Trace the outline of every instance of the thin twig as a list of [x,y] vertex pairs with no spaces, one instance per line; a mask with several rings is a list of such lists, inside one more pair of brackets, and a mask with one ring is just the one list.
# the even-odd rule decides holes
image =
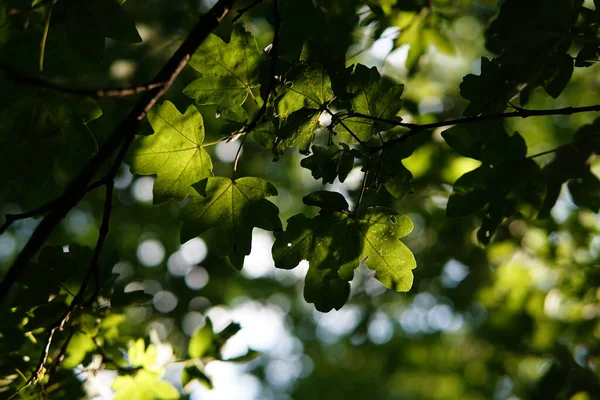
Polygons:
[[52,376],[55,371],[65,358],[66,350],[75,332],[75,330],[71,330],[68,335],[60,349],[58,354],[56,358],[48,369],[48,376]]
[[360,191],[359,197],[353,212],[352,211],[352,215],[355,215],[359,208],[363,198],[365,190],[366,190],[366,184],[369,171],[368,172],[368,168],[364,173]]
[[380,146],[370,148],[370,152],[376,152],[385,148],[391,147],[397,143],[404,141],[420,132],[431,129],[449,126],[474,123],[511,118],[527,118],[535,116],[569,115],[586,112],[600,112],[600,105],[591,105],[593,106],[573,107],[568,107],[556,109],[536,110],[517,108],[516,111],[472,116],[426,124],[421,124],[405,123],[397,120],[381,118],[359,113],[352,112],[346,113],[337,113],[336,118],[340,123],[343,119],[352,118],[361,118],[384,123],[409,129],[409,132],[386,142]]
[[148,112],[169,88],[186,65],[194,52],[199,46],[219,24],[234,4],[236,0],[219,0],[209,12],[200,17],[199,21],[179,48],[163,67],[152,83],[166,82],[163,86],[144,93],[128,116],[119,124],[100,149],[67,187],[58,205],[50,211],[37,227],[0,283],[0,304],[5,299],[10,289],[17,280],[30,260],[40,249],[56,226],[66,215],[83,197],[85,193],[84,189],[112,155],[121,149],[126,151],[131,144],[140,124],[145,118]]
[[[279,12],[279,0],[273,0],[274,33],[271,47],[269,54],[271,60],[270,67],[270,77],[267,88],[265,92],[262,105],[258,112],[251,122],[236,134],[231,136],[236,136],[243,135],[235,157],[233,169],[233,178],[235,179],[238,163],[246,136],[255,129],[258,124],[266,117],[268,105],[271,98],[274,93],[278,82],[277,73],[277,65],[279,50],[279,35],[281,22]],[[261,2],[262,0],[258,1],[253,6]],[[247,7],[244,12],[249,8]]]
[[44,64],[45,50],[50,27],[50,23],[54,2],[50,2],[48,9],[42,37],[40,45],[40,49],[39,70],[43,72]]
[[38,77],[26,76],[17,71],[12,67],[4,65],[0,65],[0,69],[4,72],[7,77],[16,83],[54,90],[65,95],[97,97],[122,97],[134,95],[163,87],[167,84],[164,82],[156,82],[128,87],[116,88],[105,88],[93,89],[73,88],[52,82],[46,81]]
[[534,154],[527,157],[525,158],[530,159],[531,159],[546,155],[554,153],[561,149],[564,146],[559,146],[559,147],[549,150]]
[[[334,123],[340,124],[357,142],[364,148],[369,151],[372,149],[363,141],[345,124],[343,122],[340,118]],[[323,108],[332,118],[332,125],[334,122],[336,114],[331,111],[328,107]]]
[[265,0],[255,0],[255,1],[246,7],[236,10],[237,14],[232,20],[232,24],[238,21],[246,12],[250,10],[264,1]]
[[[0,234],[4,233],[13,223],[19,220],[35,217],[49,212],[55,207],[58,206],[61,200],[61,196],[44,204],[39,207],[29,211],[17,214],[5,214],[5,222],[0,227]],[[91,191],[103,185],[104,184],[102,180],[99,180],[88,186],[85,190],[86,193]]]
[[[112,199],[114,184],[114,179],[124,157],[126,153],[122,147],[111,168],[111,169],[102,181],[106,189],[106,195],[102,220],[96,245],[85,276],[80,286],[79,290],[63,315],[52,327],[49,331],[47,339],[38,364],[31,377],[24,386],[27,386],[38,381],[44,370],[44,366],[46,362],[55,333],[59,330],[62,330],[69,319],[72,313],[77,307],[89,305],[94,301],[99,291],[99,259],[102,249],[103,244],[109,232],[109,224],[112,207]],[[96,284],[93,294],[87,302],[84,302],[85,293],[93,276]]]

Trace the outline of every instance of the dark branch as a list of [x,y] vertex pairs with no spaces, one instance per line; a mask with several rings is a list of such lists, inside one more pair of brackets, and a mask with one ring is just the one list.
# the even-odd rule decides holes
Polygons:
[[341,118],[336,118],[336,114],[333,113],[329,108],[325,107],[325,111],[332,117],[332,121],[331,124],[334,124],[334,120],[336,124],[340,124],[352,137],[364,148],[369,151],[371,151],[371,148],[363,141],[345,124],[344,123]]
[[0,66],[0,70],[2,70],[9,79],[18,84],[34,86],[54,90],[66,95],[78,96],[101,97],[122,97],[134,95],[163,87],[166,85],[166,82],[155,82],[147,84],[120,88],[112,88],[90,89],[74,88],[52,82],[46,81],[38,77],[26,76],[18,72],[10,66]]
[[569,115],[586,112],[600,112],[600,105],[591,105],[593,106],[575,107],[568,107],[556,109],[540,110],[531,110],[517,107],[516,111],[466,117],[426,124],[419,124],[405,123],[397,120],[374,117],[369,115],[353,112],[336,114],[336,118],[340,121],[347,118],[361,118],[384,123],[409,129],[409,132],[386,142],[380,146],[371,148],[370,151],[375,152],[390,147],[411,137],[420,132],[431,129],[456,125],[476,123],[493,120],[498,120],[510,118],[527,118],[535,116]]
[[[5,214],[5,222],[0,227],[0,234],[4,233],[13,223],[19,220],[36,217],[49,212],[60,203],[62,197],[60,197],[46,203],[35,209],[25,212],[17,214]],[[103,185],[104,184],[103,180],[100,180],[90,185],[85,189],[86,193],[91,191]]]
[[232,20],[232,24],[238,21],[246,12],[250,10],[264,1],[265,0],[256,0],[246,7],[236,10],[237,14]]
[[201,17],[196,25],[183,43],[175,53],[168,61],[154,79],[153,83],[166,83],[162,86],[144,93],[128,116],[118,126],[99,150],[78,175],[67,187],[58,205],[52,209],[40,223],[0,283],[0,304],[5,299],[9,291],[17,280],[32,257],[38,252],[54,229],[66,215],[84,196],[86,187],[111,156],[118,150],[127,151],[133,140],[140,123],[144,120],[148,112],[169,88],[185,66],[194,52],[199,46],[218,25],[231,8],[235,0],[219,0],[209,12]]

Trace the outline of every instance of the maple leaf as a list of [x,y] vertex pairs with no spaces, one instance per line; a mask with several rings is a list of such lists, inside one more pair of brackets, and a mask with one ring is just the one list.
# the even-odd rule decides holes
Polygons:
[[257,46],[255,39],[240,25],[236,25],[232,33],[230,42],[228,44],[215,35],[210,35],[193,55],[189,63],[191,67],[200,72],[202,76],[189,84],[182,92],[186,95],[195,99],[197,104],[203,105],[210,104],[217,104],[217,112],[227,119],[242,122],[246,119],[246,114],[242,106],[249,97],[257,102],[253,90],[259,87],[259,68],[263,57]]
[[148,119],[154,131],[152,135],[140,138],[136,142],[131,158],[131,171],[136,174],[143,175],[158,174],[153,189],[153,204],[163,203],[171,199],[182,200],[194,192],[191,185],[210,175],[212,167],[211,159],[203,147],[203,143],[205,135],[202,116],[194,106],[188,107],[185,113],[181,114],[171,102],[167,101],[148,113]]
[[[359,63],[355,68],[347,88],[348,92],[353,95],[350,101],[352,111],[372,117],[386,119],[392,119],[396,118],[400,121],[395,115],[401,110],[403,103],[401,96],[404,89],[404,85],[395,83],[387,78],[381,77],[376,67],[370,69]],[[350,118],[344,121],[344,123],[348,129],[354,133],[357,137],[363,141],[367,141],[378,132],[391,127],[389,124],[383,124],[372,119]],[[337,130],[341,132],[346,129],[338,126]]]
[[184,222],[181,232],[181,239],[182,243],[211,229],[215,229],[217,254],[221,257],[228,257],[233,266],[241,270],[245,256],[250,254],[252,231],[254,227],[272,231],[281,230],[281,223],[278,217],[278,207],[264,198],[277,195],[277,191],[273,185],[262,179],[253,177],[243,177],[233,181],[229,178],[219,177],[211,177],[196,183],[193,187],[202,197],[196,195],[189,204],[180,211],[179,218]]
[[307,195],[304,199],[305,204],[322,207],[320,213],[312,219],[302,214],[298,214],[290,218],[285,232],[275,232],[276,239],[272,251],[276,268],[293,269],[301,260],[309,261],[309,271],[306,278],[305,298],[308,302],[312,302],[319,311],[327,311],[341,308],[346,301],[349,291],[349,282],[353,277],[354,271],[364,259],[366,267],[376,271],[375,277],[387,287],[399,291],[408,291],[412,285],[413,279],[412,270],[417,266],[413,254],[399,239],[409,233],[413,227],[411,220],[391,210],[380,207],[369,208],[362,216],[356,216],[349,212],[347,203],[340,193],[321,191]]

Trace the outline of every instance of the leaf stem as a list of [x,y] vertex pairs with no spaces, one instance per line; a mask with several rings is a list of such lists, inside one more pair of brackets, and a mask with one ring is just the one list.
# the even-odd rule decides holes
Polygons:
[[51,1],[47,10],[47,12],[45,24],[40,45],[40,49],[39,70],[43,72],[44,66],[45,50],[48,36],[52,12],[54,1]]
[[238,162],[240,158],[244,142],[247,136],[248,135],[243,135],[240,141],[240,143],[237,151],[235,156],[234,163],[233,167],[232,180],[235,180],[237,171]]
[[564,146],[559,146],[559,147],[549,150],[534,154],[525,158],[530,159],[531,159],[549,154],[555,153],[556,152]]
[[[363,141],[349,128],[345,125],[341,119],[335,123],[339,123],[356,141],[364,148],[369,151],[371,151],[371,148]],[[324,107],[324,109],[332,118],[332,124],[333,124],[336,118],[335,118],[337,114],[332,112],[328,107]]]
[[369,173],[368,168],[364,173],[362,182],[359,196],[355,207],[353,213],[352,211],[352,215],[355,215],[359,208],[363,199],[366,188],[367,178]]

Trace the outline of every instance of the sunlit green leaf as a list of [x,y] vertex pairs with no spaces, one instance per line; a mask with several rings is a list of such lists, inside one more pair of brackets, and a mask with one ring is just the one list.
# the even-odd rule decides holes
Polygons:
[[170,199],[181,200],[194,192],[191,185],[210,175],[212,167],[211,159],[203,147],[204,137],[204,126],[202,117],[195,107],[189,106],[184,114],[181,114],[171,102],[165,101],[161,106],[149,112],[148,118],[154,130],[154,134],[139,138],[134,146],[131,156],[131,171],[136,174],[145,175],[157,174],[153,190],[153,203],[158,204],[165,202]]
[[214,35],[209,36],[192,56],[189,65],[203,75],[192,82],[184,89],[183,93],[195,99],[198,104],[217,104],[217,112],[226,118],[238,121],[246,113],[241,107],[249,97],[252,101],[257,102],[253,90],[259,87],[259,72],[262,56],[252,35],[244,29],[242,25],[235,25],[230,42],[226,43]]
[[[337,209],[332,207],[323,208],[317,216],[311,219],[299,214],[289,219],[286,231],[275,234],[276,238],[272,251],[276,267],[287,269],[293,268],[302,260],[309,261],[309,269],[305,290],[305,298],[310,302],[314,302],[319,311],[328,311],[333,308],[339,309],[346,301],[349,290],[348,282],[353,276],[354,271],[363,259],[367,267],[376,271],[375,277],[387,287],[399,291],[408,291],[412,285],[412,270],[417,266],[413,255],[398,239],[406,235],[412,230],[413,224],[407,217],[398,215],[391,210],[377,207],[368,209],[363,215],[355,216],[343,210],[348,208],[342,196],[333,192],[327,197],[340,198],[333,203],[338,205]],[[320,205],[327,198],[322,195],[315,197],[307,197],[306,203]]]

